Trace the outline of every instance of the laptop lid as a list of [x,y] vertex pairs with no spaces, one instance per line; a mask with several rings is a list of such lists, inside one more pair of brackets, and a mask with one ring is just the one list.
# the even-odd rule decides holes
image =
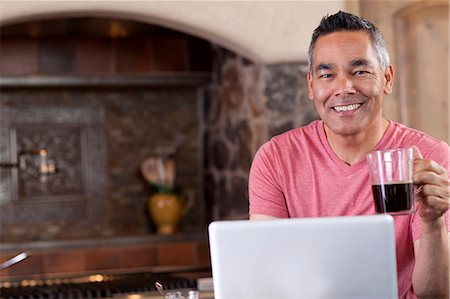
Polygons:
[[359,298],[398,298],[394,230],[392,217],[388,215],[372,215],[370,216],[324,217],[320,218],[284,219],[250,221],[243,220],[235,221],[214,221],[209,226],[210,249],[215,299],[266,298],[283,299],[318,298]]

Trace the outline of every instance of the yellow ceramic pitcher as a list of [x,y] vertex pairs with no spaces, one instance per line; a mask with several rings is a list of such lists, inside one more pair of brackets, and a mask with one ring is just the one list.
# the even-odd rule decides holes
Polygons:
[[172,234],[176,232],[178,225],[182,218],[183,214],[183,209],[184,204],[179,196],[173,193],[157,193],[149,197],[148,204],[148,209],[152,219],[156,225],[158,234]]
[[157,227],[157,233],[165,235],[176,233],[178,230],[178,225],[186,214],[191,208],[195,198],[193,190],[186,190],[180,193],[175,193],[172,189],[167,190],[161,190],[148,198],[148,210],[151,218]]

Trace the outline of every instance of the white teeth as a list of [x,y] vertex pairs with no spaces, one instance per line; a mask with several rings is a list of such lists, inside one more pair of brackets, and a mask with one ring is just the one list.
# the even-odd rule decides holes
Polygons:
[[343,111],[349,111],[358,109],[361,105],[362,104],[350,104],[352,105],[340,106],[335,106],[334,108],[335,110],[340,112]]

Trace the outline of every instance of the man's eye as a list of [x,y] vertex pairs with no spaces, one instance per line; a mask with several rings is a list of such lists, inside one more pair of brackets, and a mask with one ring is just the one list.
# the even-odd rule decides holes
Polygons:
[[355,71],[354,74],[357,75],[364,75],[370,73],[368,71],[364,70],[357,70],[359,71]]
[[323,74],[318,77],[321,78],[327,79],[332,77],[332,74]]

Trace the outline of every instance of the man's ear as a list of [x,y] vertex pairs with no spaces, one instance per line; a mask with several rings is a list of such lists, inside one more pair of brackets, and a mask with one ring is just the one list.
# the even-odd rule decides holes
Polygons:
[[312,86],[312,75],[310,71],[307,72],[308,89],[309,90],[308,92],[308,96],[310,100],[313,100],[314,98],[314,94]]
[[389,65],[385,71],[384,76],[385,81],[383,90],[385,95],[387,95],[391,93],[393,88],[394,73],[393,66],[391,65]]

